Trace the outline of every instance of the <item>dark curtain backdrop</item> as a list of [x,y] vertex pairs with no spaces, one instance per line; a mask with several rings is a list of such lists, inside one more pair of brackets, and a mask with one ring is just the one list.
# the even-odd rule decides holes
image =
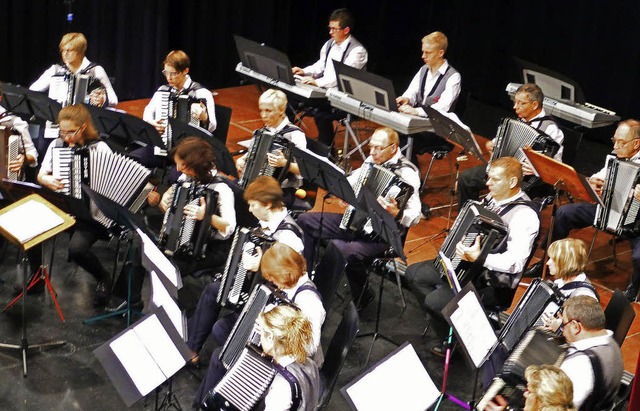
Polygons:
[[504,89],[507,82],[520,80],[512,59],[515,55],[571,77],[581,84],[589,102],[617,111],[623,117],[640,117],[640,7],[640,2],[612,2],[585,0],[579,2],[539,1],[535,3],[499,0],[473,1],[393,1],[271,0],[76,0],[71,3],[75,18],[70,25],[66,20],[68,2],[62,0],[0,0],[0,80],[28,85],[52,63],[59,60],[58,45],[61,36],[68,31],[84,31],[89,41],[88,58],[99,63],[116,79],[115,88],[121,100],[149,97],[162,80],[161,61],[169,50],[182,48],[192,57],[192,78],[213,89],[240,84],[234,68],[238,60],[231,34],[236,33],[287,52],[293,64],[302,66],[317,60],[319,48],[328,37],[327,18],[333,8],[349,7],[356,17],[354,33],[368,48],[370,56],[369,70],[393,79],[399,91],[403,90],[420,65],[420,38],[431,31],[440,30],[448,35],[450,43],[447,55],[451,63],[462,73],[464,90],[480,100],[493,104],[509,105]]

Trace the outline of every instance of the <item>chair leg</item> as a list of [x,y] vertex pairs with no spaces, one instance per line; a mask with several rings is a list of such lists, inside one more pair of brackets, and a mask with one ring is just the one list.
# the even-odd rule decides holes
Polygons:
[[400,275],[396,272],[395,271],[396,283],[399,291],[403,307],[404,308],[406,309],[407,306],[405,300],[401,283]]
[[420,191],[424,191],[425,189],[428,178],[434,162],[436,158],[435,155],[432,155],[428,168],[421,186],[420,189]]
[[598,230],[596,229],[594,233],[594,235],[591,242],[588,253],[588,257],[590,258],[591,253],[596,240],[598,234]]

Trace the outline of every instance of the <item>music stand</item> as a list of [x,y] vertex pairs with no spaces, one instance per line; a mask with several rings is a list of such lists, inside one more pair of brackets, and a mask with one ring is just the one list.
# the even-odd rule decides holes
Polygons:
[[189,349],[173,326],[163,307],[152,313],[147,315],[135,324],[129,327],[101,346],[93,351],[123,400],[128,407],[165,383],[169,380],[169,391],[160,406],[156,403],[156,409],[167,409],[171,406],[181,409],[171,389],[172,378],[186,363],[190,358],[191,354]]
[[551,242],[556,213],[559,206],[560,191],[565,191],[573,198],[592,203],[598,203],[602,204],[600,199],[588,182],[586,178],[578,174],[573,167],[555,160],[552,158],[539,153],[528,147],[524,147],[522,150],[530,164],[533,166],[534,170],[544,182],[553,186],[555,191],[551,217],[547,239],[547,247],[544,248],[542,261],[543,265],[542,278],[545,278],[547,267],[546,263],[547,257],[547,249]]
[[[132,233],[141,230],[148,233],[144,224],[141,218],[134,215],[128,209],[91,189],[88,185],[82,184],[82,190],[84,192],[105,216]],[[127,320],[127,326],[131,325],[131,318],[133,314],[140,315],[141,313],[133,309],[131,304],[133,265],[132,263],[136,257],[132,254],[136,251],[133,246],[133,236],[128,237],[127,259],[124,264],[129,267],[127,271],[127,302],[126,307],[119,310],[101,314],[83,320],[83,324],[92,324],[99,321],[118,316],[125,316]]]
[[482,154],[482,151],[474,135],[469,128],[459,122],[459,119],[452,113],[443,113],[436,109],[430,106],[425,106],[424,109],[431,121],[435,134],[452,142],[462,147],[466,153],[470,153],[480,160],[483,164],[487,163]]
[[62,108],[61,104],[42,93],[30,90],[21,86],[8,83],[0,82],[0,89],[2,89],[2,106],[12,113],[28,118],[28,121],[39,120],[44,121],[57,122],[57,117],[59,112]]
[[95,126],[98,131],[107,135],[111,138],[114,137],[126,142],[126,147],[135,142],[139,143],[145,146],[150,145],[161,147],[165,146],[162,139],[155,128],[149,123],[138,117],[122,112],[85,104],[83,105],[89,110]]
[[182,121],[173,119],[169,119],[169,123],[172,133],[172,137],[177,144],[182,138],[189,136],[193,136],[201,138],[213,146],[216,157],[216,164],[219,171],[228,175],[238,178],[238,173],[233,158],[225,144],[221,141],[213,136],[213,134],[203,128],[190,125]]
[[[69,228],[75,223],[74,219],[41,197],[35,194],[26,197],[0,210],[0,234],[11,242],[20,246],[24,253],[22,261],[23,269],[23,292],[21,310],[22,335],[20,344],[0,344],[0,348],[18,350],[22,353],[23,369],[23,376],[27,377],[27,353],[29,349],[39,349],[47,347],[57,347],[67,343],[63,341],[56,341],[29,345],[27,338],[27,327],[25,315],[28,268],[28,259],[25,252],[35,246]],[[50,283],[47,280],[47,285],[54,298],[56,305],[59,311],[58,303]],[[29,224],[23,223],[29,220]]]

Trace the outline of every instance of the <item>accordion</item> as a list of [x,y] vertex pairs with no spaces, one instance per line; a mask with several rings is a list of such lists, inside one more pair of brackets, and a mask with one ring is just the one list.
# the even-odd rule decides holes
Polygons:
[[16,158],[20,153],[20,135],[12,135],[10,127],[0,126],[0,179],[18,180],[19,172],[11,171],[9,169],[9,163]]
[[270,132],[265,129],[259,129],[254,134],[252,144],[247,154],[245,168],[239,181],[239,185],[244,189],[256,178],[263,175],[275,177],[279,182],[284,176],[287,171],[288,166],[281,168],[270,166],[267,157],[268,153],[275,154],[280,150],[285,157],[290,158],[291,154],[291,147],[293,143],[280,135]]
[[533,280],[502,328],[500,334],[500,340],[509,352],[515,347],[522,337],[529,329],[543,326],[542,315],[546,314],[553,316],[560,311],[563,304],[566,299],[562,293],[554,286],[543,280],[537,278]]
[[217,303],[222,306],[235,307],[239,307],[246,303],[250,293],[260,277],[257,273],[251,273],[246,270],[242,263],[242,257],[244,252],[249,252],[255,255],[256,250],[259,246],[265,252],[274,243],[274,239],[262,233],[260,229],[250,229],[242,227],[236,230],[231,247],[229,255],[226,262],[217,299]]
[[193,104],[207,103],[205,99],[193,97],[188,94],[177,94],[169,90],[158,92],[161,98],[160,110],[157,116],[156,120],[164,120],[167,126],[161,137],[165,146],[166,151],[156,147],[155,149],[159,150],[156,155],[160,154],[164,155],[174,147],[174,140],[168,120],[173,119],[178,120],[192,126],[199,126],[201,122],[197,119],[192,117],[191,112],[191,108]]
[[640,223],[638,213],[640,206],[640,202],[633,197],[633,190],[636,184],[640,183],[640,165],[630,161],[618,159],[610,154],[606,161],[606,175],[601,197],[604,207],[598,204],[594,221],[594,227],[621,236],[636,236],[640,231]]
[[279,305],[286,304],[291,306],[295,306],[286,296],[283,292],[278,290],[273,286],[269,284],[258,284],[254,289],[233,327],[229,336],[225,342],[220,353],[220,359],[225,368],[229,369],[236,361],[247,344],[260,345],[260,332],[259,327],[256,321],[260,313],[263,312],[268,305]]
[[241,352],[237,361],[227,372],[221,380],[208,394],[204,401],[204,409],[250,411],[262,399],[277,373],[273,360],[254,345],[248,344]]
[[[74,148],[66,147],[54,147],[52,153],[53,164],[52,175],[63,182],[64,186],[60,191],[75,198],[86,200],[82,190],[82,184],[86,184],[93,190],[135,213],[143,206],[148,194],[153,187],[148,181],[151,171],[133,160],[120,154],[107,151],[94,150],[87,147]],[[94,213],[94,219],[108,229],[116,224],[99,210]]]
[[[164,249],[164,253],[171,257],[192,257],[198,259],[203,258],[212,232],[211,222],[211,216],[217,213],[218,205],[218,193],[207,186],[190,182],[178,182],[173,185],[173,198],[165,213],[159,237],[159,246]],[[202,197],[205,197],[206,207],[204,216],[202,220],[187,218],[183,212],[186,205],[199,205]]]
[[[470,272],[471,263],[463,260],[456,255],[456,246],[460,241],[466,246],[470,246],[475,242],[477,237],[481,236],[481,245],[490,247],[490,250],[496,250],[500,248],[503,241],[506,241],[508,229],[500,216],[496,213],[489,210],[476,202],[469,201],[464,205],[455,221],[440,250],[446,257],[450,259],[461,286],[463,286],[469,282],[474,280],[474,274]],[[444,276],[446,275],[446,269],[440,259],[435,259],[434,264],[435,268]],[[486,237],[492,230],[497,233],[493,244],[485,244],[487,239]]]
[[[394,197],[401,212],[406,206],[408,201],[413,194],[414,188],[403,180],[393,171],[379,165],[371,163],[365,163],[362,167],[357,181],[354,187],[354,192],[359,199],[364,188],[368,188],[376,198],[380,196],[384,197],[388,201]],[[346,209],[339,227],[345,230],[349,229],[353,231],[366,231],[369,235],[370,231],[366,226],[370,225],[369,216],[365,213],[351,206]]]
[[523,394],[526,388],[525,369],[531,365],[553,364],[559,367],[565,356],[565,349],[560,340],[551,334],[540,330],[532,330],[527,333],[504,363],[500,376],[496,377],[475,408],[480,411],[485,409],[486,404],[498,394],[506,398],[511,409],[521,409],[524,404]]
[[51,99],[58,101],[64,107],[74,104],[89,103],[88,98],[91,90],[90,89],[96,80],[92,76],[85,74],[75,74],[67,72],[54,75],[51,79],[48,95]]

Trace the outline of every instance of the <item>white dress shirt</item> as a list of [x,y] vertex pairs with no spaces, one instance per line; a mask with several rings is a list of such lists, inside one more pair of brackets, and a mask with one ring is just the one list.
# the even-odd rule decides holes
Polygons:
[[[333,41],[330,43],[325,43],[321,49],[319,60],[307,67],[303,68],[304,73],[315,78],[316,83],[319,87],[326,88],[336,87],[337,83],[336,75],[334,66],[331,60],[342,61],[345,65],[359,69],[363,68],[367,64],[368,58],[367,50],[362,46],[349,47],[352,37],[351,35],[339,45]],[[328,44],[331,44],[328,57],[327,54]],[[346,51],[348,53],[343,60],[343,56]]]
[[[438,101],[430,106],[444,112],[449,112],[454,102],[459,96],[461,89],[461,76],[458,72],[449,77],[445,84],[445,88]],[[420,105],[425,103],[422,101],[417,101],[420,91],[421,82],[420,69],[414,77],[402,96],[410,99],[409,104],[417,109],[420,116],[426,117],[426,113]],[[446,59],[434,75],[428,68],[423,94],[424,98],[426,98],[434,86],[440,76],[444,75],[450,64]]]

